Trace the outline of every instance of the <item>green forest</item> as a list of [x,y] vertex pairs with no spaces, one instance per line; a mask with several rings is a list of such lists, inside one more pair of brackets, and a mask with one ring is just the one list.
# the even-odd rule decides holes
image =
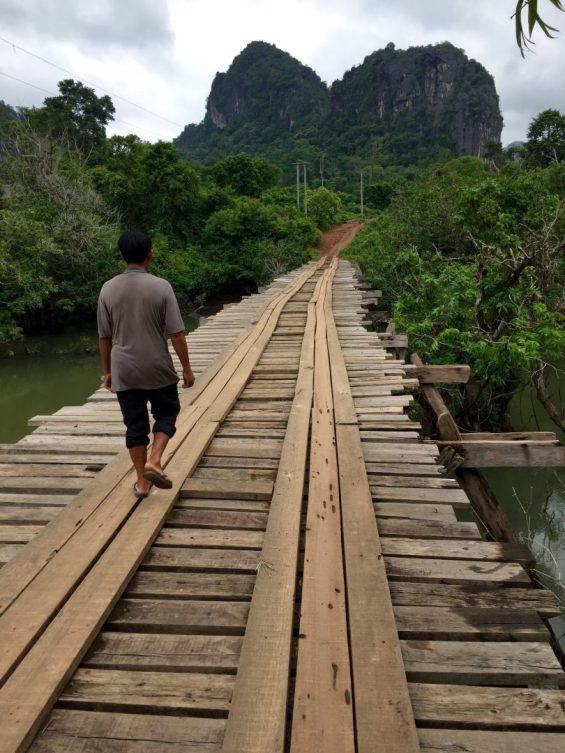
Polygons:
[[[60,96],[46,98],[42,108],[6,112],[0,127],[0,340],[6,351],[27,333],[57,327],[69,321],[92,319],[101,283],[124,268],[115,244],[122,229],[141,228],[152,236],[155,254],[154,272],[170,280],[182,306],[189,310],[217,291],[247,292],[311,258],[321,230],[359,215],[358,196],[320,187],[308,191],[308,217],[296,207],[295,187],[284,183],[281,168],[261,157],[235,153],[206,166],[191,166],[171,142],[146,143],[134,135],[106,137],[106,127],[114,115],[113,102],[78,82],[69,79],[59,83]],[[548,394],[547,379],[560,360],[565,342],[565,116],[551,109],[533,119],[524,148],[506,153],[499,144],[489,143],[485,158],[443,156],[443,162],[426,162],[399,169],[376,166],[366,171],[365,202],[367,225],[347,252],[373,286],[384,290],[383,304],[392,312],[397,328],[409,334],[409,347],[432,363],[470,363],[474,377],[464,389],[453,389],[452,404],[461,427],[504,427],[506,407],[513,394],[531,380],[554,421],[563,428],[565,419]]]
[[428,363],[468,363],[474,376],[466,388],[451,388],[452,407],[460,426],[473,430],[505,427],[505,414],[511,397],[531,381],[554,423],[565,430],[564,410],[552,401],[548,384],[565,353],[565,116],[551,109],[537,117],[529,127],[528,139],[518,156],[493,148],[487,160],[465,157],[425,167],[396,191],[389,206],[374,219],[344,254],[359,263],[368,282],[383,290],[383,304],[391,309],[396,328],[408,334],[410,351],[421,353]]
[[319,237],[319,230],[341,220],[340,200],[329,191],[312,192],[309,217],[296,210],[292,189],[280,188],[281,169],[263,159],[242,154],[230,156],[206,168],[196,169],[184,160],[175,146],[161,141],[151,145],[132,135],[106,138],[105,129],[115,110],[110,97],[97,97],[92,89],[70,79],[59,83],[60,96],[47,98],[42,108],[23,110],[19,119],[8,111],[1,126],[0,325],[0,343],[8,343],[37,328],[54,326],[70,317],[92,316],[101,284],[122,269],[116,243],[122,229],[141,228],[152,236],[155,255],[154,272],[171,280],[182,307],[197,304],[211,293],[226,288],[246,292],[309,259]]

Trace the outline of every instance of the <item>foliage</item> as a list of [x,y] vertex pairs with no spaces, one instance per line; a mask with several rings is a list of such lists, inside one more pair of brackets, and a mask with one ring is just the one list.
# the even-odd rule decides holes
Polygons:
[[214,182],[221,188],[231,189],[237,195],[259,198],[264,190],[276,186],[280,179],[282,170],[261,157],[252,157],[244,152],[228,157],[212,166],[209,170],[209,174]]
[[308,196],[308,209],[309,215],[318,228],[325,230],[338,223],[341,216],[341,201],[338,195],[324,187],[319,188],[310,192]]
[[268,271],[274,254],[280,258],[281,249],[285,249],[290,269],[307,260],[309,248],[317,242],[318,234],[311,222],[294,210],[281,210],[273,206],[266,205],[256,199],[242,197],[235,200],[232,206],[214,213],[206,223],[203,239],[207,258],[218,265],[222,272],[221,283],[237,281],[246,285],[265,281],[268,277]]
[[565,115],[554,109],[548,109],[539,114],[531,123],[528,129],[526,142],[524,146],[524,158],[528,167],[545,167],[553,163],[565,162]]
[[105,127],[113,117],[115,109],[109,96],[97,97],[93,89],[71,79],[67,79],[59,82],[58,86],[60,95],[46,98],[42,108],[23,109],[23,112],[32,127],[42,133],[81,150],[85,156],[95,161],[98,150],[105,138]]
[[[514,16],[515,20],[516,42],[524,58],[524,51],[531,47],[533,31],[537,25],[547,37],[554,38],[552,32],[557,32],[558,30],[547,23],[542,19],[538,11],[538,0],[517,0]],[[561,11],[565,11],[564,7],[561,0],[548,0],[554,7]],[[527,24],[527,32],[524,26],[523,16],[527,8],[528,13]]]
[[[170,280],[182,305],[198,302],[221,288],[251,289],[307,260],[319,234],[313,223],[277,194],[280,169],[263,159],[239,153],[198,174],[171,143],[148,144],[133,136],[107,138],[79,117],[78,110],[57,98],[47,98],[45,107],[27,112],[26,119],[9,118],[2,124],[0,166],[0,343],[12,341],[30,329],[62,321],[69,316],[93,315],[101,283],[123,269],[115,243],[121,229],[141,228],[152,236],[155,258],[154,271]],[[67,87],[62,81],[61,89],[66,98],[90,98],[89,90],[81,85]],[[270,200],[260,200],[259,195],[271,192]],[[96,160],[92,159],[93,138],[96,142]],[[76,133],[72,145],[67,137]]]
[[61,149],[47,137],[39,135],[24,123],[12,124],[10,139],[4,142],[5,153],[0,162],[1,203],[0,208],[0,341],[7,341],[21,335],[22,327],[33,322],[37,316],[61,319],[76,311],[92,310],[96,303],[99,281],[110,276],[118,270],[115,244],[117,227],[111,214],[91,186],[86,165],[80,153]]
[[[564,261],[565,201],[555,190],[557,169],[528,171],[509,164],[498,174],[488,173],[479,161],[468,158],[420,173],[414,182],[401,189],[389,208],[354,241],[347,254],[359,262],[370,282],[385,291],[385,301],[392,307],[396,324],[409,335],[409,346],[431,363],[470,363],[475,382],[466,389],[452,390],[453,407],[461,424],[469,428],[502,426],[509,398],[532,374],[562,354],[565,341]],[[561,179],[565,178],[565,166],[560,166]]]

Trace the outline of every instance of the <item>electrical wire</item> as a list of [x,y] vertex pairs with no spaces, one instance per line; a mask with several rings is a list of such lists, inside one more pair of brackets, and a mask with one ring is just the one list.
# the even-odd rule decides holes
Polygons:
[[119,99],[141,110],[173,125],[183,128],[185,124],[181,124],[163,116],[128,99],[110,91],[100,85],[87,80],[67,69],[47,59],[42,56],[30,51],[11,41],[1,36],[0,40],[9,46],[37,59],[61,71],[70,75],[84,83],[94,87],[117,99]]
[[[43,92],[52,96],[60,96],[53,92],[44,88],[31,83],[0,70],[0,75]],[[111,122],[120,123],[136,130],[141,130],[156,136],[161,140],[162,135],[145,127],[133,124],[118,118],[113,117]]]

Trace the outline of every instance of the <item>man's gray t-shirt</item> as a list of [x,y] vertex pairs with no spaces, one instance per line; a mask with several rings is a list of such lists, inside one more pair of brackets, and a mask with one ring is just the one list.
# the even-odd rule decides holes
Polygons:
[[112,338],[111,363],[112,390],[117,392],[129,389],[156,389],[174,384],[179,381],[167,346],[167,336],[184,330],[184,325],[178,304],[171,285],[165,280],[140,269],[129,269],[103,284],[99,298],[97,315],[99,337]]

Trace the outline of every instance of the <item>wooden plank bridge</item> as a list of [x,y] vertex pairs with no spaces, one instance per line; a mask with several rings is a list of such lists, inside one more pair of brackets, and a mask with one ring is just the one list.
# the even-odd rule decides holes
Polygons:
[[164,461],[174,490],[154,490],[143,502],[134,501],[129,457],[123,447],[121,418],[113,394],[98,390],[84,405],[33,418],[36,430],[16,444],[0,446],[0,751],[44,753],[284,753],[455,753],[556,753],[565,750],[565,677],[544,620],[559,612],[553,595],[532,582],[527,570],[533,558],[525,545],[482,540],[477,524],[459,521],[455,511],[470,507],[466,494],[438,463],[438,445],[418,439],[419,426],[406,413],[418,381],[403,361],[394,357],[382,338],[364,327],[363,291],[351,265],[334,257],[310,264],[279,279],[263,293],[229,306],[188,337],[197,384],[181,394],[182,412]]

